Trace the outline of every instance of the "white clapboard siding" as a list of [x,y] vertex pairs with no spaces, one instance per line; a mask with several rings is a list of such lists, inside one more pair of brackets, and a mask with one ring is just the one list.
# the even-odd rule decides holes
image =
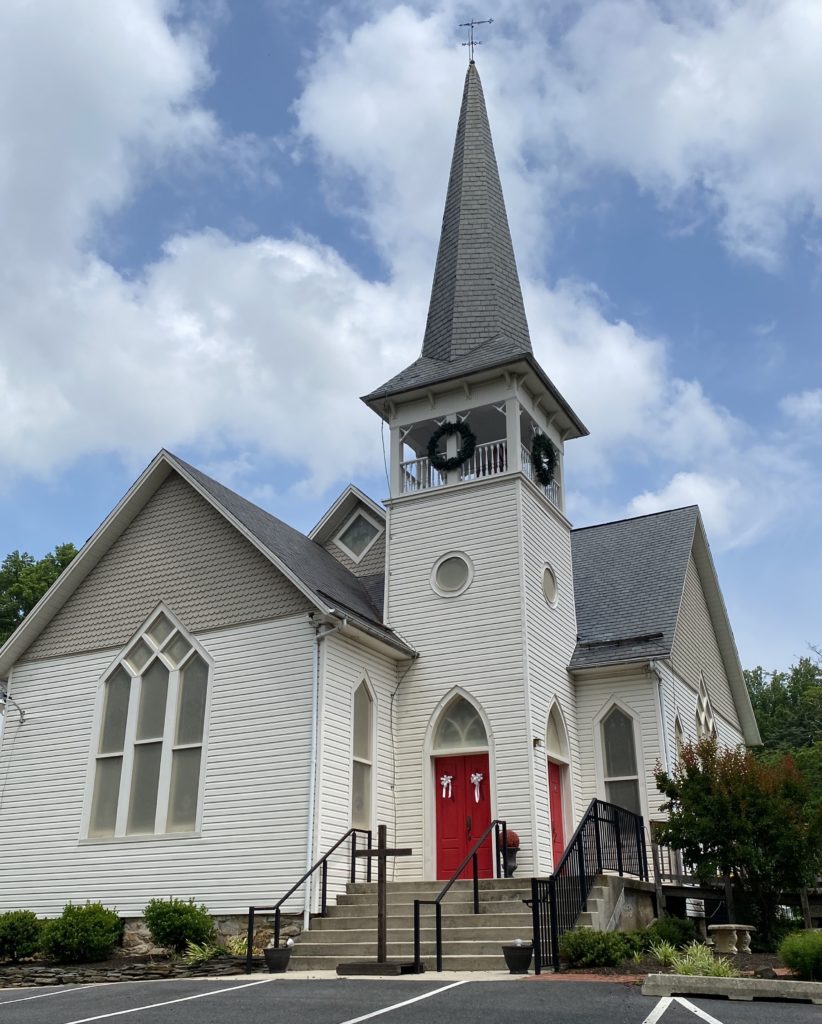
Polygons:
[[[697,691],[674,672],[670,665],[660,662],[657,667],[663,678],[663,703],[666,727],[666,738],[669,762],[672,768],[676,755],[676,721],[678,716],[682,729],[684,742],[691,742],[697,740],[696,725]],[[716,725],[718,742],[724,747],[734,747],[744,743],[744,738],[739,727],[729,722],[714,707],[714,717]]]
[[[527,668],[532,738],[545,738],[549,711],[555,700],[559,705],[568,736],[570,763],[570,793],[563,793],[564,801],[571,797],[571,806],[567,808],[565,826],[575,826],[583,809],[574,798],[581,770],[576,723],[576,694],[567,670],[576,643],[576,626],[569,527],[555,514],[529,484],[521,482],[521,491],[523,562],[527,655]],[[537,837],[535,870],[543,874],[552,870],[552,847],[548,795],[547,760],[544,747],[533,749],[533,757],[536,833]],[[546,565],[550,565],[556,578],[558,595],[555,609],[549,606],[543,590],[543,578]],[[569,828],[564,827],[566,839],[570,837]]]
[[696,690],[699,684],[700,672],[704,675],[706,685],[715,713],[720,713],[733,728],[739,729],[739,719],[696,565],[694,559],[690,555],[686,577],[684,592],[672,648],[672,659],[674,670]]
[[619,703],[635,718],[635,734],[638,766],[640,773],[640,794],[643,804],[643,815],[647,821],[664,817],[658,809],[664,799],[656,787],[654,772],[657,761],[664,762],[657,693],[657,677],[649,671],[639,670],[635,676],[617,673],[611,678],[579,681],[577,688],[577,709],[581,762],[582,769],[579,790],[584,808],[595,796],[606,800],[601,745],[598,741],[602,713],[615,702]]
[[[351,826],[352,733],[353,693],[363,680],[367,681],[374,700],[374,722],[372,780],[372,825],[376,840],[376,825],[383,822],[389,826],[389,842],[393,842],[393,825],[394,813],[391,787],[393,774],[390,715],[391,695],[396,686],[397,670],[393,660],[335,633],[322,643],[320,755],[319,767],[320,791],[317,833],[317,858],[325,853]],[[342,889],[349,877],[350,841],[329,861],[329,895],[331,899]],[[358,880],[365,880],[366,863],[360,859],[357,871]]]
[[[394,503],[389,516],[389,622],[411,641],[420,655],[400,684],[396,700],[397,730],[397,799],[398,843],[414,848],[414,857],[404,858],[397,866],[397,878],[434,877],[435,869],[434,779],[429,747],[432,718],[440,703],[456,686],[465,690],[481,707],[490,726],[492,814],[506,818],[523,838],[522,872],[527,873],[531,867],[533,846],[531,800],[531,739],[528,735],[524,670],[518,482],[511,478],[417,495]],[[454,599],[435,594],[429,582],[435,561],[449,551],[464,551],[474,564],[474,578],[468,590]]]
[[201,836],[82,843],[80,833],[96,696],[101,676],[118,652],[112,651],[18,664],[12,678],[14,698],[26,711],[25,725],[10,715],[0,753],[0,836],[3,854],[0,910],[27,908],[48,916],[59,912],[67,901],[101,900],[125,916],[139,915],[150,897],[193,896],[215,913],[243,913],[251,903],[270,902],[303,872],[306,849],[308,775],[313,632],[305,616],[197,634],[197,638],[213,660]]

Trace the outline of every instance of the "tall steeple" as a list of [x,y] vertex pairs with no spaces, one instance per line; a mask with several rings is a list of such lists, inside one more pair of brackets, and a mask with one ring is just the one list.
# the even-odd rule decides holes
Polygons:
[[451,361],[492,340],[506,341],[524,353],[532,351],[510,232],[479,72],[472,61],[466,74],[422,353],[427,358]]

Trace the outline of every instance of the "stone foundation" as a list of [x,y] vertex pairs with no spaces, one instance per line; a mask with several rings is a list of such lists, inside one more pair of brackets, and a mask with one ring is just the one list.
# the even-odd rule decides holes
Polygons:
[[[115,955],[121,955],[125,957],[165,954],[165,950],[153,944],[143,918],[135,918],[125,920],[122,948],[115,951]],[[230,937],[246,937],[248,922],[247,915],[213,915],[217,944],[224,944]],[[255,917],[254,949],[263,949],[273,936],[274,915],[261,914]],[[282,915],[281,920],[281,942],[288,938],[295,938],[302,930],[302,915]]]

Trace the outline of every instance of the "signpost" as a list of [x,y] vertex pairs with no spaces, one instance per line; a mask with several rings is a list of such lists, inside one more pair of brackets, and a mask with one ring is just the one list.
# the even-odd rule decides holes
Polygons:
[[380,824],[378,828],[378,840],[376,848],[355,851],[355,857],[377,858],[377,954],[376,961],[369,961],[342,963],[337,966],[337,974],[342,976],[351,975],[377,975],[411,973],[414,967],[413,962],[389,961],[387,955],[387,861],[388,857],[409,856],[414,852],[411,848],[387,848],[387,826]]

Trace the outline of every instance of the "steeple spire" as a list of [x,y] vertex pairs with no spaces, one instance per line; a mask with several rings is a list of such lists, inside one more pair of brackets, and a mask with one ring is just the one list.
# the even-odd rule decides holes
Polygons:
[[452,162],[422,355],[432,359],[452,361],[495,338],[508,343],[504,348],[530,353],[532,349],[480,77],[473,61],[467,70]]

